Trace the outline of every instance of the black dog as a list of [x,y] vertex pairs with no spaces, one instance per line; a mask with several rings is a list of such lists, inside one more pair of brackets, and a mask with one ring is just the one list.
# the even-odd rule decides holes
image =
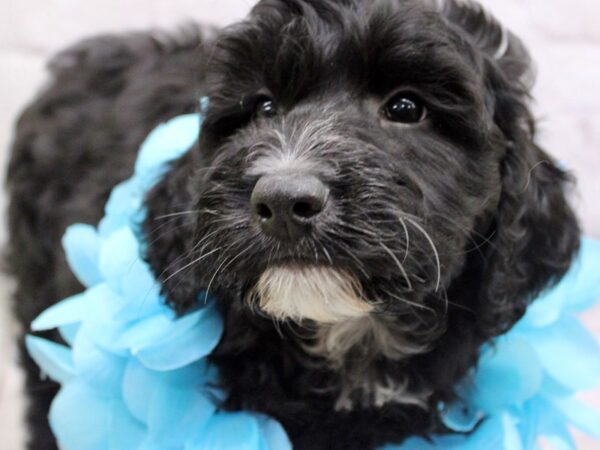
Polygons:
[[[226,324],[225,335],[212,357],[228,395],[221,408],[261,411],[282,422],[297,449],[370,449],[411,436],[445,431],[438,418],[438,402],[452,400],[456,383],[476,365],[480,344],[508,330],[521,316],[534,295],[564,275],[578,246],[579,228],[564,196],[568,178],[534,142],[534,122],[528,107],[530,60],[521,42],[475,5],[451,0],[438,4],[422,0],[262,0],[247,20],[210,39],[193,29],[174,37],[142,35],[94,38],[60,54],[51,64],[53,80],[20,120],[10,168],[10,265],[19,282],[15,308],[24,326],[50,304],[81,289],[66,266],[59,239],[67,226],[75,222],[97,223],[111,187],[130,175],[139,145],[155,126],[171,117],[196,110],[200,96],[211,98],[198,145],[190,150],[146,198],[150,214],[145,227],[150,244],[147,256],[172,307],[182,314],[194,307],[200,290],[217,296]],[[53,391],[26,357],[33,429],[32,450],[55,448],[44,419]]]

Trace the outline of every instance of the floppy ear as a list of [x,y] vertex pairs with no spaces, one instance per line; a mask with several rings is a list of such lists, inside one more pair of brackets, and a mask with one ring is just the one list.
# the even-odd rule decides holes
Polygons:
[[499,205],[495,217],[495,235],[486,249],[486,262],[482,277],[481,289],[477,306],[478,327],[485,336],[495,336],[508,330],[524,313],[528,305],[541,290],[559,281],[568,269],[578,248],[580,231],[575,217],[565,198],[565,189],[570,180],[548,155],[540,149],[528,137],[522,136],[507,153],[503,166],[503,187]]
[[518,38],[505,29],[479,6],[467,1],[445,0],[444,13],[449,22],[466,32],[466,36],[483,53],[489,107],[493,114],[495,124],[501,137],[496,145],[503,146],[505,151],[501,166],[502,188],[498,206],[492,221],[492,229],[486,231],[486,237],[493,233],[493,237],[484,248],[484,260],[475,308],[477,315],[477,327],[483,336],[490,337],[506,332],[524,313],[528,305],[540,291],[558,281],[568,269],[579,246],[580,230],[575,216],[566,199],[566,191],[570,184],[570,179],[548,154],[536,145],[534,121],[528,107],[529,93],[533,78],[528,52]]

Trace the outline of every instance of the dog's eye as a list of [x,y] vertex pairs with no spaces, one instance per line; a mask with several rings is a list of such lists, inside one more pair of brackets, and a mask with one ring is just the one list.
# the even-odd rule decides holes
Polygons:
[[260,117],[269,118],[274,117],[278,112],[277,107],[274,101],[270,98],[265,96],[261,96],[261,97],[257,99],[255,106],[255,112],[256,116]]
[[414,95],[409,93],[400,93],[391,98],[384,107],[383,112],[386,118],[391,121],[401,123],[410,124],[419,122],[425,119],[427,115],[427,111],[421,100]]

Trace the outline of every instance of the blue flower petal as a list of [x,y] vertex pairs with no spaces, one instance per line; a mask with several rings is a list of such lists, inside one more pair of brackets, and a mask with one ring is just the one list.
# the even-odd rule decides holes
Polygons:
[[85,306],[86,314],[83,319],[82,322],[95,321],[114,321],[119,318],[115,318],[115,312],[120,310],[127,301],[123,296],[116,292],[106,283],[101,283],[87,289],[84,293],[85,302],[87,302]]
[[165,308],[160,297],[160,287],[154,278],[147,264],[141,259],[139,245],[136,237],[130,228],[126,227],[114,232],[107,238],[100,252],[100,270],[111,290],[121,297],[121,301],[114,305],[110,312],[111,316],[117,319],[126,321],[139,319],[158,312]]
[[132,416],[139,421],[147,424],[151,400],[156,390],[162,381],[161,373],[149,370],[135,359],[130,359],[125,370],[122,382],[122,396],[125,403]]
[[67,262],[78,279],[84,286],[89,287],[103,280],[98,267],[98,261],[100,244],[100,240],[95,228],[91,225],[79,224],[75,224],[68,227],[62,239],[62,244],[66,254]]
[[483,421],[480,425],[465,441],[460,448],[460,450],[513,450],[505,447],[504,424],[501,417],[492,417]]
[[550,443],[555,450],[576,450],[575,444],[568,429],[567,425],[562,414],[554,408],[552,404],[540,399],[539,402],[545,413],[540,417],[540,431],[546,441]]
[[95,387],[103,392],[119,392],[122,383],[121,383],[125,370],[125,359],[103,349],[93,342],[88,334],[84,333],[79,333],[75,340],[73,347],[73,361],[78,375],[90,385]]
[[593,437],[600,439],[600,412],[581,402],[574,398],[559,398],[550,400],[567,419],[570,423],[585,433]]
[[532,348],[527,340],[519,336],[509,334],[498,339],[493,347],[488,347],[481,356],[474,381],[470,399],[475,407],[489,413],[501,410],[510,405],[520,405],[535,394],[541,386],[543,375],[542,369]]
[[117,230],[132,225],[131,221],[132,217],[142,208],[145,191],[141,189],[139,181],[135,179],[130,179],[117,185],[110,194],[109,199],[105,207],[105,216],[99,223],[98,230],[101,237],[106,237]]
[[186,365],[183,367],[178,369],[165,372],[160,372],[163,378],[163,383],[178,386],[186,385],[196,387],[201,385],[205,387],[216,384],[218,381],[218,372],[214,366],[209,366],[206,360],[202,359],[203,360]]
[[172,329],[177,325],[181,328],[185,327],[185,331],[194,326],[197,320],[196,316],[187,315],[177,320],[171,315],[161,314],[149,317],[132,323],[120,338],[118,345],[129,348],[135,355],[140,349],[158,342],[164,337],[168,337]]
[[549,445],[550,448],[554,450],[577,450],[577,449],[573,440],[566,429],[562,426],[560,435],[557,428],[552,434],[545,436],[545,440]]
[[201,121],[198,114],[189,114],[174,118],[154,130],[143,143],[135,165],[135,176],[142,183],[144,190],[149,190],[158,180],[168,168],[165,164],[182,156],[191,148],[198,139]]
[[127,277],[122,279],[120,291],[127,301],[120,310],[116,311],[115,315],[122,320],[128,321],[135,320],[146,317],[150,315],[163,312],[171,313],[160,294],[160,287],[159,283],[155,281],[148,266],[139,259],[131,268]]
[[202,429],[199,437],[194,441],[186,444],[185,450],[260,450],[261,444],[261,438],[260,427],[257,419],[248,413],[217,413],[209,422],[206,427]]
[[578,257],[570,269],[557,286],[543,293],[529,308],[525,316],[516,328],[531,327],[536,328],[551,325],[563,314],[567,312],[580,312],[590,308],[600,299],[600,275],[598,269],[600,265],[600,241],[583,238],[581,243],[581,247]]
[[279,422],[265,416],[258,416],[258,421],[265,444],[265,450],[292,450],[292,445],[287,434]]
[[539,401],[538,403],[535,398],[530,400],[519,410],[517,427],[520,435],[523,448],[530,450],[537,449],[537,443],[539,439],[540,431],[539,427],[540,417],[544,413],[544,409],[540,408]]
[[562,281],[564,282],[549,292],[537,298],[528,308],[526,313],[516,326],[515,329],[520,330],[530,328],[537,328],[546,326],[555,322],[560,316],[564,308],[565,299],[563,295],[554,290],[566,291],[568,287],[567,281]]
[[52,404],[49,416],[50,424],[62,450],[105,450],[109,448],[109,427],[111,412],[111,400],[95,391],[81,381],[75,380],[64,385],[55,398]]
[[529,342],[536,352],[539,359],[549,375],[565,386],[577,390],[593,389],[600,381],[600,348],[596,340],[575,318],[563,317],[548,328],[533,330],[529,333]]
[[80,328],[80,323],[72,323],[74,324],[61,325],[58,329],[61,336],[69,346],[72,346],[75,340]]
[[503,419],[500,417],[486,418],[471,434],[456,434],[437,436],[433,436],[430,442],[422,438],[410,438],[401,445],[389,445],[382,448],[382,450],[516,450],[505,447],[506,441]]
[[146,429],[143,424],[133,418],[124,404],[120,401],[114,401],[111,408],[109,423],[109,450],[133,450],[138,448],[146,437]]
[[86,293],[81,293],[68,298],[48,308],[39,315],[31,324],[32,331],[43,331],[52,329],[66,325],[74,324],[82,321],[85,316],[89,313],[89,303],[86,297]]
[[[122,383],[122,396],[127,407],[133,416],[139,421],[148,424],[150,407],[155,393],[160,386],[170,386],[176,388],[181,388],[185,386],[190,390],[197,390],[199,386],[207,386],[217,381],[216,369],[207,367],[204,363],[196,363],[177,370],[166,372],[159,372],[148,369],[134,358],[128,361]],[[211,397],[215,393],[211,390]]]
[[98,318],[98,320],[88,320],[83,323],[78,333],[87,335],[91,340],[101,348],[109,352],[122,357],[128,356],[129,352],[127,348],[119,345],[120,338],[127,329],[129,324],[107,319]]
[[182,446],[166,446],[162,443],[154,438],[150,436],[146,436],[146,437],[139,447],[135,450],[182,450]]
[[577,271],[577,281],[571,292],[566,293],[565,298],[568,299],[568,311],[581,312],[589,309],[600,300],[600,262],[600,240],[582,238],[581,247],[574,270]]
[[184,366],[209,354],[216,346],[220,340],[223,329],[222,321],[215,307],[211,306],[174,321],[165,331],[159,339],[138,346],[132,349],[133,354],[147,367],[158,371],[172,370]]
[[25,340],[25,344],[30,355],[41,369],[46,374],[53,380],[62,384],[67,382],[76,376],[71,351],[69,348],[42,338],[31,336],[26,336]]
[[507,413],[502,415],[502,423],[504,438],[503,448],[506,450],[524,450],[523,441],[517,426],[518,421],[514,417]]
[[81,328],[79,332],[86,332],[94,342],[106,350],[116,353],[122,354],[126,352],[126,347],[120,345],[120,337],[130,328],[130,323],[122,320],[117,314],[127,305],[127,299],[116,293],[104,282],[86,290],[84,294],[87,302],[87,313],[83,320]]
[[149,434],[158,442],[165,446],[182,446],[191,439],[190,430],[200,430],[211,419],[217,408],[199,385],[176,385],[163,383],[159,385],[153,395],[150,405],[148,419],[148,426]]
[[99,262],[100,270],[104,278],[115,291],[121,293],[122,279],[128,277],[133,266],[140,259],[139,250],[139,246],[136,238],[130,227],[123,227],[117,231],[113,232],[106,240],[100,251]]
[[476,426],[484,417],[483,412],[475,408],[470,404],[461,400],[458,400],[449,405],[441,408],[441,417],[444,424],[446,426],[451,430],[464,433],[472,431]]
[[563,385],[550,376],[549,374],[545,373],[540,389],[539,394],[544,397],[568,397],[574,394],[574,390],[567,387]]

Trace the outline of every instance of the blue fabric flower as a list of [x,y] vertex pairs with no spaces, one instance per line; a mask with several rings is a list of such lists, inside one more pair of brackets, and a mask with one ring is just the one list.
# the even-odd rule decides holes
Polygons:
[[[68,263],[86,290],[47,309],[31,324],[34,331],[58,328],[68,347],[29,335],[25,341],[32,357],[49,377],[62,384],[48,419],[63,450],[289,450],[292,446],[282,426],[267,416],[247,412],[229,413],[217,411],[215,402],[224,395],[213,388],[219,374],[205,360],[218,343],[224,328],[213,299],[179,319],[165,305],[156,280],[142,257],[145,243],[139,227],[145,216],[143,196],[163,176],[170,162],[183,155],[196,141],[200,127],[200,115],[192,114],[175,118],[153,131],[141,148],[132,177],[114,188],[98,227],[76,223],[67,230],[63,241]],[[600,381],[600,346],[581,325],[575,315],[595,304],[600,296],[600,242],[585,239],[577,262],[560,284],[540,297],[513,330],[482,349],[479,366],[460,386],[460,402],[439,406],[446,426],[457,433],[425,439],[413,438],[400,445],[387,445],[384,450],[527,450],[536,448],[541,435],[560,449],[574,449],[567,427],[571,424],[600,439],[600,414],[574,399],[576,392],[596,386]]]

